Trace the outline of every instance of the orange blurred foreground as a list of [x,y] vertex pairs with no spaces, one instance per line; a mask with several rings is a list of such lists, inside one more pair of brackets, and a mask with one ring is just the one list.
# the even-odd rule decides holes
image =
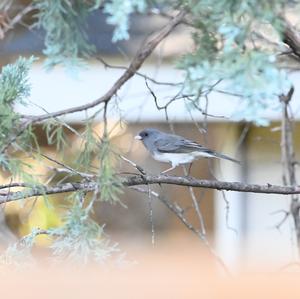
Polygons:
[[157,252],[153,250],[148,254],[144,254],[137,257],[137,263],[121,268],[91,267],[87,269],[53,268],[49,269],[45,266],[40,266],[39,270],[21,271],[1,271],[1,298],[43,299],[90,298],[126,298],[131,299],[140,298],[144,299],[151,298],[195,298],[212,299],[216,298],[245,299],[256,299],[260,298],[267,299],[300,298],[299,274],[293,273],[274,273],[240,275],[239,277],[229,277],[220,273],[220,269],[216,270],[214,263],[206,256],[202,255],[192,259],[188,257],[191,252]]

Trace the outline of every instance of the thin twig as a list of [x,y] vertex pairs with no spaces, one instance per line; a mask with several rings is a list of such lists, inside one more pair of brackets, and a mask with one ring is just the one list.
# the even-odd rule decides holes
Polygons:
[[[229,270],[223,261],[217,254],[213,248],[211,246],[206,238],[202,235],[201,231],[199,231],[186,219],[184,215],[184,211],[178,204],[174,204],[166,198],[153,191],[151,191],[152,196],[156,197],[158,199],[172,212],[176,215],[176,216],[185,226],[202,240],[204,245],[206,246],[213,257],[221,267],[227,275],[231,276],[231,274]],[[137,191],[139,192],[146,193],[148,192],[148,191],[139,187],[134,186],[130,188]]]
[[[192,187],[189,186],[188,189],[192,200],[193,206],[199,221],[200,227],[200,229],[202,236],[206,238],[206,229],[203,215],[202,213],[198,202],[194,191]],[[184,171],[185,175],[187,175],[187,171],[186,167],[184,167]]]
[[[158,81],[145,74],[136,71],[135,74],[157,85],[174,86],[180,86],[184,83],[163,82],[159,81]],[[129,67],[114,65],[110,64],[101,57],[97,55],[96,59],[100,61],[104,66],[106,68],[123,70],[127,70],[128,68]]]
[[136,169],[142,174],[145,175],[147,174],[145,170],[142,167],[138,165],[134,162],[130,160],[122,155],[118,156],[123,160],[131,165]]
[[152,191],[150,185],[148,185],[148,199],[149,213],[149,217],[151,228],[151,241],[153,247],[155,243],[155,232],[154,228],[153,213],[153,206]]

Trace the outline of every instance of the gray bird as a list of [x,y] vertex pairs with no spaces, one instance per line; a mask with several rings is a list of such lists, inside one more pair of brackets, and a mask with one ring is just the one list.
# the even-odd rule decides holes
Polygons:
[[173,167],[171,167],[161,173],[165,173],[173,169],[179,165],[182,164],[192,163],[195,160],[202,158],[216,158],[229,160],[236,163],[240,163],[240,162],[232,158],[220,153],[218,153],[205,147],[201,145],[196,142],[189,140],[181,136],[172,134],[165,133],[153,128],[147,128],[140,132],[135,138],[136,139],[141,140],[146,148],[150,153],[154,159],[158,161],[163,162],[171,163]]

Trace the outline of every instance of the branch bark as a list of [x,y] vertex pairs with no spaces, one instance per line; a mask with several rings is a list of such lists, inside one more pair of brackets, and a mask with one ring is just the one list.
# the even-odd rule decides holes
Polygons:
[[300,59],[300,36],[299,34],[287,20],[284,20],[285,24],[285,29],[283,35],[283,42],[287,44],[290,48],[295,56],[299,59]]
[[[300,194],[300,186],[281,186],[268,184],[264,185],[252,184],[246,184],[238,182],[229,182],[209,180],[201,180],[190,177],[183,177],[160,175],[155,176],[147,175],[136,175],[123,178],[122,182],[123,186],[128,187],[141,185],[164,184],[195,187],[240,192],[248,192],[264,194],[279,194],[283,195]],[[84,191],[89,192],[97,189],[101,190],[101,186],[99,186],[97,182],[93,181],[88,182],[66,183],[53,186],[45,186],[43,185],[31,188],[27,186],[26,190],[13,192],[11,189],[18,186],[16,182],[11,185],[6,185],[4,186],[10,190],[6,193],[0,193],[0,204],[31,197],[56,194],[79,191]]]
[[[5,22],[1,22],[0,25],[0,39],[3,39],[8,31],[14,29],[15,26],[23,20],[26,15],[34,11],[35,10],[35,6],[33,4],[29,4],[28,6],[21,8],[21,9],[12,19],[7,16]],[[11,9],[11,4],[9,4],[4,10],[3,14],[5,15],[5,11],[6,12]]]
[[[289,104],[292,98],[294,92],[294,88],[292,87],[287,95],[280,96],[280,100],[282,104],[282,113],[281,136],[281,149],[283,172],[283,183],[286,185],[297,186],[296,173],[295,164],[296,166],[293,137],[293,132],[292,123],[289,111]],[[298,253],[300,256],[300,215],[299,196],[296,194],[292,194],[291,197],[290,214],[292,215],[295,227],[296,235],[298,249]]]
[[141,175],[139,176],[134,176],[126,178],[124,185],[127,186],[141,185],[152,184],[170,184],[174,185],[195,187],[212,189],[221,190],[243,192],[259,193],[270,194],[280,194],[284,195],[295,194],[300,194],[300,186],[294,187],[280,186],[268,184],[264,185],[252,184],[246,184],[238,182],[228,182],[212,180],[202,180],[196,179],[192,177],[183,177],[160,175],[154,176],[144,175],[146,176]]

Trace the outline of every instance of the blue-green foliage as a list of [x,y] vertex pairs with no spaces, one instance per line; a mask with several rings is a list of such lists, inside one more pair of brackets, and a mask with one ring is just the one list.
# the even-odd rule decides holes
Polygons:
[[125,40],[129,39],[129,32],[128,34],[129,26],[129,16],[136,11],[141,13],[145,11],[147,6],[145,0],[111,0],[105,3],[104,10],[105,13],[110,14],[107,18],[107,23],[116,26],[112,39],[114,43],[120,40]]
[[10,106],[16,102],[22,102],[23,99],[29,96],[30,92],[30,85],[28,81],[28,73],[31,65],[35,58],[32,57],[28,59],[21,57],[13,64],[9,64],[3,67],[0,76],[0,103],[1,107],[4,105],[8,105]]
[[120,193],[122,193],[122,184],[120,178],[116,175],[116,171],[113,163],[114,159],[113,150],[112,146],[108,138],[103,138],[99,147],[99,156],[98,156],[100,163],[98,181],[101,187],[100,194],[100,201],[106,201],[112,203],[121,203],[119,197]]
[[112,144],[110,142],[109,138],[105,137],[100,140],[96,139],[95,134],[93,130],[92,123],[88,121],[86,124],[86,128],[83,134],[84,139],[78,160],[78,165],[80,165],[80,170],[87,171],[91,168],[91,164],[93,163],[93,160],[99,161],[100,164],[96,166],[98,169],[98,181],[100,187],[99,198],[102,201],[106,201],[112,203],[120,202],[118,197],[122,191],[122,185],[120,180],[116,174],[116,170],[114,164],[116,158],[114,152]]
[[45,30],[46,34],[45,39],[45,48],[44,53],[48,58],[47,65],[52,66],[60,63],[73,65],[78,63],[80,58],[88,58],[95,50],[94,45],[89,43],[86,31],[87,27],[86,22],[86,18],[91,11],[98,8],[100,4],[100,0],[89,1],[73,0],[75,1],[61,0],[36,0],[39,11],[37,15],[38,20],[37,25]]
[[112,245],[106,237],[101,226],[91,219],[90,214],[89,216],[91,206],[87,208],[82,207],[79,199],[82,194],[75,194],[75,204],[67,212],[65,216],[65,224],[60,228],[53,230],[53,235],[57,236],[51,247],[53,250],[54,257],[61,259],[65,262],[79,262],[81,265],[86,264],[91,261],[102,262],[106,261],[114,252],[118,251],[117,245]]
[[[0,76],[0,116],[1,114],[0,123],[0,147],[1,147],[8,142],[8,137],[12,136],[18,122],[19,116],[14,110],[14,103],[20,103],[25,104],[25,99],[29,96],[30,92],[30,85],[28,79],[28,75],[30,67],[35,58],[32,57],[28,59],[20,57],[14,64],[10,64],[3,67]],[[2,165],[2,158],[1,163]]]
[[277,68],[275,64],[273,55],[254,50],[240,54],[236,49],[230,52],[221,54],[215,61],[211,62],[207,60],[202,60],[195,63],[195,56],[187,56],[183,63],[186,68],[187,74],[186,89],[190,92],[196,92],[207,89],[220,79],[225,80],[223,85],[223,90],[235,94],[240,95],[242,105],[237,113],[240,119],[244,119],[248,121],[255,121],[259,124],[263,124],[263,119],[259,116],[269,107],[274,108],[274,105],[278,106],[278,95],[289,90],[290,83],[285,72]]
[[27,173],[25,169],[29,170],[32,166],[11,155],[12,151],[11,150],[9,155],[6,151],[10,145],[14,145],[18,144],[17,148],[23,148],[27,151],[30,146],[31,140],[37,144],[36,138],[31,125],[26,128],[21,128],[20,115],[15,111],[14,107],[16,103],[20,103],[26,106],[26,99],[30,94],[29,71],[31,66],[35,59],[34,57],[26,58],[21,57],[13,64],[9,64],[3,67],[0,76],[0,158],[0,167],[5,170],[10,172],[14,176],[27,182],[33,183],[35,181],[32,176]]
[[24,237],[17,242],[12,244],[7,247],[5,251],[0,253],[0,268],[6,266],[13,267],[17,269],[24,270],[30,268],[34,265],[34,259],[32,255],[32,248],[34,244],[35,238],[38,234],[38,230],[33,229],[29,235]]
[[260,114],[268,107],[273,106],[278,103],[278,95],[288,91],[290,84],[285,72],[277,67],[275,55],[271,50],[265,50],[252,44],[253,27],[263,23],[270,23],[277,30],[277,34],[281,34],[281,24],[278,15],[286,1],[280,0],[267,1],[253,0],[246,1],[238,0],[201,0],[197,1],[188,1],[189,5],[193,5],[192,13],[194,18],[193,22],[198,30],[194,35],[196,51],[184,57],[179,66],[187,72],[186,90],[196,94],[210,87],[218,81],[222,80],[223,90],[240,95],[242,103],[241,108],[237,114],[241,118],[261,124],[265,123]]

